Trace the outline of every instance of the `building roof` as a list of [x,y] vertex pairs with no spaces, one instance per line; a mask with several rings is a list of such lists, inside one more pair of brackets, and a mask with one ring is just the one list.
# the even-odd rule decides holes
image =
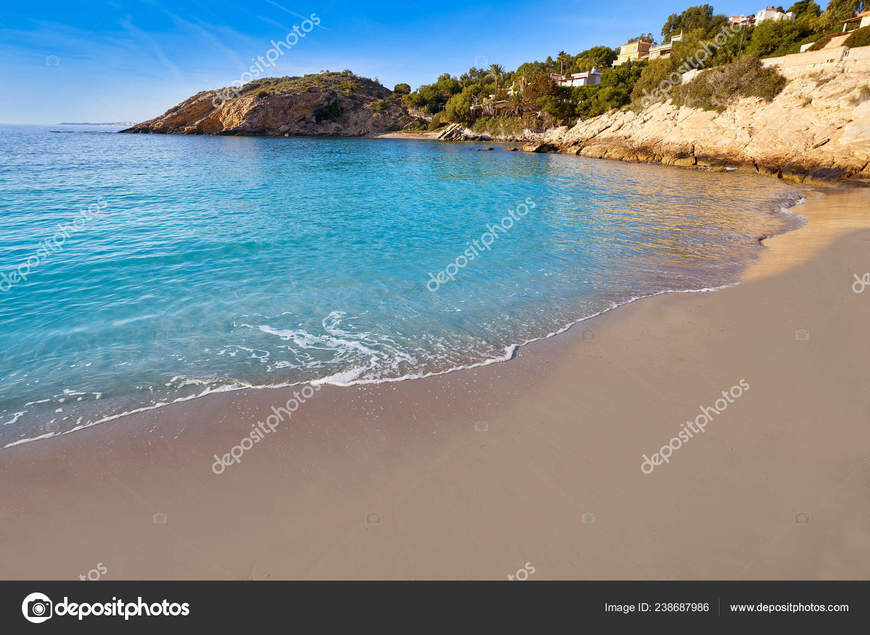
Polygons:
[[870,16],[870,11],[866,11],[859,13],[855,16],[844,20],[844,24],[845,23],[862,20],[862,18]]

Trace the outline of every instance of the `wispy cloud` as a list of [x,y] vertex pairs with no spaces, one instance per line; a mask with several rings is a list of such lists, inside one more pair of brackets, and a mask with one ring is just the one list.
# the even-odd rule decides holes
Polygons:
[[[306,20],[310,17],[303,15],[299,14],[288,9],[273,0],[265,0],[270,4],[271,4],[285,12],[302,20]],[[317,25],[318,28],[325,30],[330,30],[321,25]]]
[[132,18],[128,17],[119,22],[120,26],[144,47],[150,49],[154,55],[163,65],[168,70],[173,74],[176,79],[182,76],[181,69],[177,66],[167,57],[162,48],[155,39],[145,32],[132,24]]

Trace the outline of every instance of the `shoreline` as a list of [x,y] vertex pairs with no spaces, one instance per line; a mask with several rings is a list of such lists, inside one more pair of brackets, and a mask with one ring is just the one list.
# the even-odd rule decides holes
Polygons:
[[[344,374],[344,371],[312,380],[288,381],[272,384],[254,384],[234,383],[208,387],[203,391],[156,402],[109,414],[105,410],[93,420],[82,423],[62,432],[49,432],[15,440],[0,446],[0,453],[7,449],[53,439],[165,408],[231,393],[243,393],[251,391],[272,391],[311,386],[330,386],[341,388],[399,383],[449,375],[512,361],[520,350],[539,342],[563,335],[581,324],[642,300],[673,294],[712,293],[739,284],[742,280],[742,272],[738,278],[717,286],[686,289],[666,289],[644,295],[629,297],[589,315],[575,318],[552,331],[526,340],[513,342],[506,346],[502,355],[436,371],[420,372],[398,377],[381,377],[374,379],[355,379],[348,382],[338,383],[335,378]],[[803,190],[799,200],[771,199],[768,203],[770,209],[779,208],[778,214],[801,215],[794,213],[806,200],[807,190]],[[803,229],[803,223],[782,229],[779,233],[760,236],[757,241],[763,245],[765,240]],[[13,423],[24,413],[16,413]],[[750,261],[744,265],[749,268],[754,263]]]
[[[64,579],[104,561],[114,579],[341,578],[500,578],[530,560],[543,578],[723,578],[865,577],[870,574],[869,533],[855,525],[868,504],[857,504],[862,486],[843,469],[870,470],[859,458],[866,426],[860,427],[861,383],[868,366],[860,354],[868,310],[843,277],[841,295],[830,272],[848,266],[861,274],[870,233],[870,191],[849,188],[809,200],[800,210],[808,225],[764,241],[769,248],[738,284],[712,293],[668,293],[625,305],[520,349],[510,362],[411,381],[344,388],[327,385],[272,437],[219,477],[211,473],[212,455],[224,451],[291,394],[289,389],[226,393],[169,406],[46,441],[3,450],[3,480],[17,484],[2,507],[8,524],[7,539],[19,547],[0,568],[0,576],[12,579]],[[694,409],[747,373],[754,389],[649,481],[639,480],[640,451],[654,451]],[[819,365],[804,366],[795,346],[810,350],[816,363],[833,353],[859,371],[842,377],[817,377]],[[817,400],[793,394],[799,370],[819,384]],[[847,436],[818,439],[813,426],[817,412],[842,432]],[[689,500],[707,515],[690,514],[673,527],[674,500]],[[817,497],[768,489],[771,478],[788,490],[786,475]],[[812,473],[797,472],[774,440],[799,454]],[[733,521],[735,509],[761,514],[753,528]],[[825,538],[835,530],[849,553],[830,552]],[[794,536],[796,514],[809,514],[808,536]],[[847,493],[839,489],[835,503],[823,501],[845,477]],[[772,415],[778,408],[791,413],[792,428]],[[715,547],[698,542],[699,531],[719,540]],[[813,553],[815,568],[794,557]],[[727,515],[707,500],[714,491]],[[783,504],[806,506],[784,515]],[[807,341],[795,338],[808,325]],[[852,311],[830,312],[834,304]]]
[[677,150],[666,152],[642,146],[619,142],[579,144],[561,139],[565,126],[548,129],[531,135],[483,137],[479,135],[457,139],[442,139],[438,137],[447,127],[431,132],[410,133],[399,131],[369,136],[369,138],[437,141],[447,143],[485,144],[490,143],[510,145],[518,144],[515,150],[536,154],[567,154],[591,159],[666,166],[705,171],[734,172],[747,172],[775,178],[807,187],[870,187],[870,177],[865,176],[864,171],[851,172],[822,163],[812,165],[784,163],[780,161],[767,162],[718,154],[695,154]]
[[506,151],[519,151],[536,154],[563,154],[580,156],[584,158],[684,168],[697,170],[726,172],[739,171],[777,178],[791,183],[813,187],[837,186],[870,187],[870,178],[867,174],[870,164],[866,164],[861,170],[832,166],[829,161],[810,163],[796,163],[777,159],[771,160],[733,156],[726,153],[697,153],[681,149],[661,150],[633,143],[611,141],[591,143],[584,143],[563,139],[566,126],[551,128],[528,135],[504,136],[486,136],[478,135],[447,139],[438,137],[450,126],[445,126],[436,131],[416,132],[396,131],[357,135],[318,134],[314,135],[272,135],[251,133],[207,134],[121,130],[117,133],[210,136],[230,136],[275,139],[301,137],[327,138],[392,139],[419,141],[433,141],[456,144],[504,144]]

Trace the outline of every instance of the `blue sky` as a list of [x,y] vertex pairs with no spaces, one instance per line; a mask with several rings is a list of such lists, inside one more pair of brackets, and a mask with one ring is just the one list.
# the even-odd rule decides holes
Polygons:
[[[251,65],[251,58],[265,55],[271,40],[282,39],[313,12],[322,22],[281,57],[267,75],[280,76],[349,69],[360,75],[377,78],[389,87],[402,80],[414,86],[432,81],[443,72],[458,74],[472,67],[498,63],[509,69],[531,59],[543,59],[564,49],[572,54],[595,45],[616,46],[645,31],[657,35],[666,17],[699,1],[664,0],[595,2],[559,0],[480,2],[429,1],[373,2],[330,0],[250,0],[241,3],[218,0],[58,1],[4,2],[0,24],[0,123],[55,123],[63,121],[140,121],[157,115],[198,91],[229,85]],[[753,13],[766,3],[747,0],[714,3],[718,13]]]

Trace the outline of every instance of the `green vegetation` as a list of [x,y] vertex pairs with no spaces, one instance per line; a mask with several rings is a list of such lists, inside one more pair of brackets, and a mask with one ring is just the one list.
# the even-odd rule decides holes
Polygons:
[[[425,118],[415,125],[433,130],[449,123],[460,123],[477,131],[500,135],[520,134],[524,128],[538,129],[601,115],[613,109],[639,106],[649,100],[673,100],[676,104],[720,110],[735,98],[753,96],[771,100],[787,83],[776,70],[762,68],[759,58],[796,53],[802,45],[812,44],[811,50],[819,50],[842,31],[843,21],[868,8],[868,0],[830,0],[823,11],[815,0],[798,0],[787,10],[795,14],[796,20],[777,22],[770,20],[753,27],[727,28],[727,16],[716,14],[713,5],[701,4],[670,15],[660,30],[663,42],[672,44],[671,56],[613,66],[619,50],[599,45],[575,54],[560,51],[556,56],[521,64],[512,72],[495,63],[486,68],[471,68],[457,78],[447,73],[413,91],[408,83],[398,83],[391,92],[370,79],[359,77],[346,70],[299,77],[265,78],[250,82],[234,92],[264,98],[274,94],[297,93],[316,88],[334,95],[314,113],[317,121],[341,118],[342,106],[350,98],[381,112],[397,101]],[[594,69],[600,74],[600,83],[577,87],[559,86],[551,75],[585,73]],[[844,44],[850,47],[870,46],[870,27],[853,31]],[[706,70],[686,85],[681,85],[681,75],[692,69]],[[652,33],[648,33],[629,39],[655,42]]]
[[442,112],[436,113],[427,127],[428,130],[436,130],[449,122],[445,118],[445,114],[442,110]]
[[474,93],[474,88],[470,87],[463,88],[461,92],[451,96],[445,104],[445,115],[448,121],[468,124],[472,123],[474,117],[470,107],[473,105]]
[[543,62],[536,61],[522,64],[518,68],[515,74],[527,78],[540,74],[555,73],[563,72],[567,74],[586,72],[594,68],[601,70],[610,67],[617,57],[617,50],[604,46],[597,46],[581,52],[574,56],[562,51],[555,58],[549,57]]
[[326,105],[319,108],[314,111],[315,121],[319,123],[325,120],[332,121],[340,118],[342,111],[341,106],[337,99],[331,101]]
[[[480,118],[485,120],[478,128],[498,134],[509,134],[507,130],[537,129],[559,123],[567,123],[581,116],[592,116],[629,104],[633,85],[645,63],[611,67],[618,54],[613,48],[599,46],[571,55],[563,51],[553,58],[525,63],[511,73],[496,63],[485,69],[473,67],[456,79],[445,73],[433,84],[424,85],[402,98],[405,105],[426,114],[442,115],[434,119],[430,127],[448,123],[460,123],[472,127]],[[591,71],[595,67],[601,74],[601,85],[570,88],[558,86],[549,75],[553,72],[578,73]]]
[[815,41],[807,50],[810,51],[816,51],[821,50],[830,42],[834,35],[830,34]]
[[534,121],[528,121],[521,116],[511,115],[503,116],[482,116],[475,121],[471,129],[478,133],[487,133],[493,136],[519,136],[525,129],[536,125]]
[[[755,26],[729,27],[726,15],[716,14],[712,4],[701,4],[670,15],[661,28],[662,41],[673,45],[668,57],[613,66],[619,50],[601,45],[573,54],[563,51],[545,60],[525,62],[511,72],[495,64],[487,68],[472,68],[458,77],[443,73],[434,83],[420,86],[415,92],[402,83],[394,88],[406,106],[432,119],[427,127],[432,130],[448,123],[460,123],[477,131],[500,135],[518,134],[525,128],[537,129],[601,115],[613,109],[636,107],[650,100],[671,100],[680,105],[720,110],[739,97],[775,98],[787,82],[775,69],[761,67],[760,58],[797,53],[802,45],[813,44],[812,50],[820,49],[842,30],[843,21],[868,8],[868,0],[830,0],[823,11],[816,0],[798,0],[788,9],[796,19],[778,22],[769,20]],[[583,73],[595,68],[600,74],[600,83],[572,88],[557,85],[551,75]],[[870,28],[856,30],[845,44],[852,47],[870,45]],[[681,84],[682,74],[692,69],[705,70],[686,85]],[[650,32],[628,40],[655,41]]]
[[813,0],[801,0],[794,3],[787,11],[795,14],[796,18],[808,17],[812,18],[816,18],[821,15],[821,10],[818,4]]
[[870,27],[865,27],[853,31],[849,37],[845,40],[844,44],[851,48],[867,46],[870,46]]
[[403,98],[406,105],[417,109],[426,114],[434,114],[442,110],[451,96],[459,92],[462,88],[458,80],[445,73],[439,77],[435,84],[424,85]]
[[616,67],[609,68],[602,72],[600,86],[587,86],[570,89],[578,100],[575,109],[576,114],[581,118],[585,119],[603,114],[613,109],[628,105],[631,101],[634,87],[648,67],[649,62],[629,62]]
[[705,34],[713,35],[726,24],[727,18],[723,15],[713,15],[714,7],[708,4],[688,8],[680,14],[673,14],[668,17],[661,31],[664,41],[668,42],[675,35],[699,30]]
[[673,100],[674,104],[707,110],[723,110],[736,99],[747,97],[757,97],[770,101],[782,90],[787,81],[775,69],[763,67],[758,59],[750,56],[744,56],[735,62],[705,71],[686,84],[679,87],[674,91]]
[[815,34],[811,18],[806,15],[795,20],[777,22],[769,20],[757,25],[753,30],[752,35],[746,50],[749,55],[760,57],[774,57],[798,52],[802,41]]
[[311,74],[299,77],[271,77],[254,80],[244,85],[238,90],[239,94],[254,94],[258,97],[263,97],[275,94],[288,94],[304,92],[314,87],[326,90],[334,90],[343,94],[348,97],[358,94],[363,94],[375,92],[382,93],[384,97],[388,95],[389,91],[370,79],[354,75],[350,70],[339,72],[332,72],[326,71],[319,74]]
[[725,29],[726,20],[724,16],[712,16],[712,8],[708,4],[697,7],[691,7],[681,14],[671,15],[662,30],[666,32],[673,28],[671,24],[684,25],[695,25],[691,30],[684,30],[680,41],[673,43],[672,54],[667,58],[654,60],[649,63],[635,84],[632,94],[632,100],[638,102],[667,100],[671,96],[672,86],[679,84],[681,75],[690,70],[719,66],[730,63],[739,58],[745,48],[747,33],[745,29]]
[[870,8],[865,0],[830,0],[825,10],[815,16],[809,16],[811,21],[811,25],[815,33],[820,34],[825,34],[839,31],[842,27],[843,21],[855,15],[860,11],[866,10]]

